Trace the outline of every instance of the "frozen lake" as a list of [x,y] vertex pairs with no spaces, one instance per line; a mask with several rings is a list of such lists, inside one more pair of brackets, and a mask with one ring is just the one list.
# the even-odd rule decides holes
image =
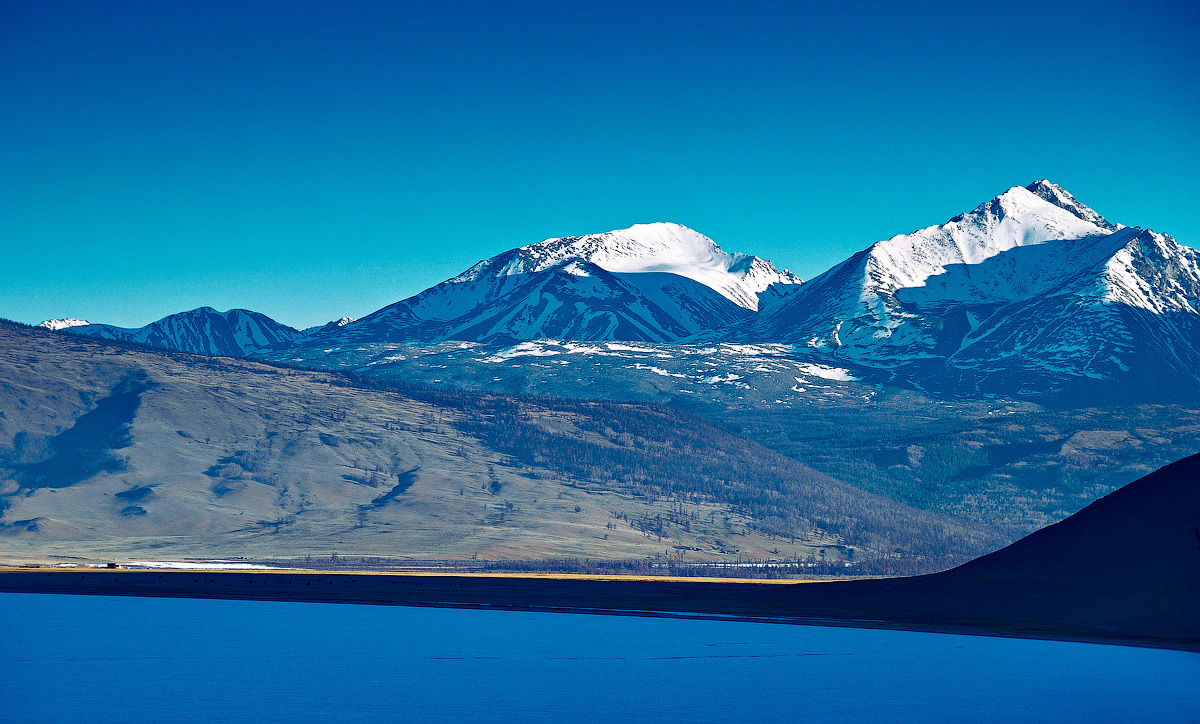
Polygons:
[[861,721],[942,722],[1200,722],[1200,654],[1102,645],[920,633],[718,621],[321,604],[16,594],[0,594],[0,720],[18,722],[564,722],[838,722]]

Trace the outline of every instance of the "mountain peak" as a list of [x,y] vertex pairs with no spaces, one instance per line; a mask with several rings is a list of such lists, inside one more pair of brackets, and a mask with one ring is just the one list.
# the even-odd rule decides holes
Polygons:
[[612,272],[643,271],[647,262],[706,262],[724,253],[716,243],[707,237],[683,225],[667,222],[655,222],[599,233],[548,239],[520,248],[523,257],[540,261],[559,261],[569,258],[583,258]]
[[1079,202],[1075,197],[1060,186],[1045,179],[1040,179],[1023,188],[1038,197],[1073,214],[1083,220],[1110,231],[1114,231],[1121,227],[1108,221],[1095,211]]
[[1110,224],[1089,208],[1080,204],[1066,191],[1045,179],[1025,187],[1015,186],[967,213],[957,215],[944,224],[932,226],[878,242],[867,249],[878,281],[887,280],[883,285],[892,289],[922,286],[929,276],[944,273],[946,265],[977,264],[1010,249],[1058,240],[1103,236],[1119,227]]
[[157,347],[207,355],[240,356],[272,346],[293,343],[302,336],[301,332],[252,310],[236,309],[220,312],[209,305],[170,315],[140,328],[125,328],[102,324],[72,325],[69,330],[73,334],[135,342]]
[[1040,179],[1024,187],[1034,194],[1041,195],[1048,193],[1064,194],[1069,195],[1062,187],[1046,179]]
[[572,259],[588,262],[607,272],[621,274],[664,273],[685,277],[709,287],[739,306],[753,311],[758,308],[758,294],[774,283],[796,284],[802,281],[790,272],[778,270],[769,262],[750,255],[726,252],[710,238],[681,224],[657,221],[601,233],[547,239],[509,251],[479,263],[451,281],[475,281],[485,277],[536,273]]
[[[1055,184],[1042,179],[1028,186],[1016,186],[951,221],[880,241],[823,274],[772,308],[753,331],[764,330],[776,340],[800,342],[814,346],[829,345],[848,355],[862,354],[876,362],[888,359],[910,361],[940,354],[941,328],[951,329],[955,323],[941,319],[939,310],[977,305],[1007,305],[1047,294],[1111,256],[1130,240],[1112,233],[1116,228]],[[973,316],[961,324],[968,329],[982,320]]]

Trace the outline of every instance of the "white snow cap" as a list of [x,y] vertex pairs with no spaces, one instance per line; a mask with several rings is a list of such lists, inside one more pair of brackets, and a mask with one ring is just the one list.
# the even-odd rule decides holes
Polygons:
[[949,265],[978,264],[1012,248],[1041,244],[1048,241],[1104,236],[1110,233],[1110,224],[1089,208],[1080,204],[1066,191],[1046,181],[1040,181],[1028,187],[1015,186],[970,212],[955,217],[945,224],[933,226],[878,242],[869,249],[872,268],[870,275],[879,287],[893,291],[907,287],[923,287],[929,277],[943,274]]
[[770,262],[751,255],[725,252],[711,239],[685,226],[673,223],[636,224],[626,229],[573,237],[552,238],[517,249],[502,269],[487,269],[487,273],[499,275],[537,272],[570,259],[582,259],[612,273],[641,273],[662,272],[676,274],[706,285],[740,306],[753,310],[758,308],[758,294],[773,284],[798,284],[802,281],[791,272],[777,270]]
[[55,331],[75,327],[90,325],[90,322],[84,320],[73,318],[65,318],[63,319],[53,319],[43,321],[35,326]]

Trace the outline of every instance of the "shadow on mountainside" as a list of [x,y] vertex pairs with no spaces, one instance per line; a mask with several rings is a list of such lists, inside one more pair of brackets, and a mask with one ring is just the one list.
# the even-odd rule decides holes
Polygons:
[[[129,427],[141,403],[141,395],[155,386],[143,370],[133,370],[112,389],[110,395],[98,401],[93,409],[79,416],[71,427],[47,441],[52,454],[49,458],[35,463],[11,463],[5,466],[15,471],[17,479],[23,489],[54,488],[69,487],[102,472],[113,472],[124,469],[125,461],[113,455],[113,451],[127,447],[132,443]],[[14,447],[15,456],[25,439],[21,438]]]
[[1031,634],[1109,637],[1200,645],[1200,455],[1195,455],[1162,468],[1100,499],[1069,518],[1038,531],[1002,549],[946,572],[912,578],[874,580],[789,588],[779,598],[800,613],[846,619],[877,620],[934,626],[952,625]]

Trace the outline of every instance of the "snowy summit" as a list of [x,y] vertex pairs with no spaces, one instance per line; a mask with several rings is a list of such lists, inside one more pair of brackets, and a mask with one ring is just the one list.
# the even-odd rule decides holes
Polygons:
[[89,321],[73,318],[66,318],[62,319],[52,319],[43,321],[35,326],[55,331],[89,325]]
[[[573,237],[551,238],[479,263],[460,278],[477,278],[484,273],[493,275],[537,272],[564,261],[575,259],[585,260],[609,272],[625,274],[648,273],[670,273],[697,281],[746,309],[758,310],[758,295],[773,284],[797,284],[802,281],[791,272],[777,270],[769,261],[750,255],[725,252],[711,239],[685,226],[661,222],[635,225],[626,229]],[[496,261],[503,258],[504,267],[495,269]]]
[[345,326],[313,335],[322,344],[377,340],[466,341],[501,343],[540,338],[665,342],[747,321],[759,308],[760,294],[802,282],[799,278],[755,256],[727,253],[706,236],[678,224],[656,222],[598,234],[550,239],[510,250],[478,263],[460,275]]

